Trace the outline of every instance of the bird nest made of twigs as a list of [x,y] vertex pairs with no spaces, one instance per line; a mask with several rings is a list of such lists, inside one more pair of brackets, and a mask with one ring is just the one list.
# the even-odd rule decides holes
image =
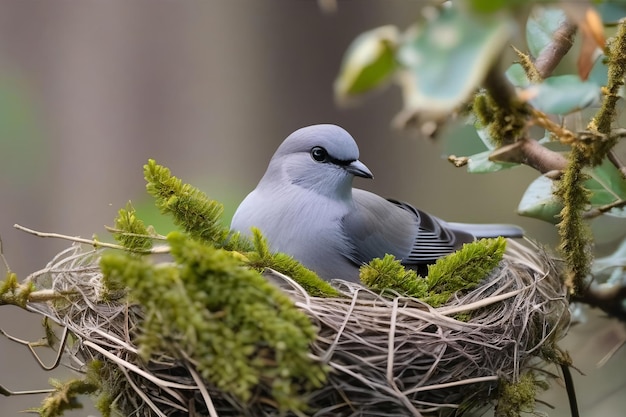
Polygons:
[[[66,328],[75,341],[64,344],[66,362],[79,370],[94,359],[102,364],[100,377],[119,387],[113,399],[116,408],[122,415],[153,416],[205,415],[210,416],[275,416],[287,414],[323,416],[389,416],[460,415],[486,405],[504,406],[503,384],[518,385],[529,375],[534,388],[542,378],[536,364],[544,360],[555,362],[556,343],[566,332],[569,322],[568,302],[558,269],[551,258],[536,248],[511,241],[499,266],[473,290],[452,298],[443,306],[434,308],[418,299],[401,295],[380,294],[357,284],[341,281],[332,282],[341,295],[323,298],[311,296],[291,278],[271,270],[265,271],[266,278],[280,288],[317,328],[317,335],[310,348],[310,357],[329,372],[325,383],[306,396],[307,411],[278,410],[275,403],[261,392],[245,401],[217,388],[199,375],[191,352],[181,352],[177,356],[152,352],[148,360],[142,356],[134,338],[145,317],[143,307],[129,302],[123,292],[103,298],[104,289],[100,264],[102,250],[77,243],[59,254],[42,270],[28,277],[34,286],[58,294],[73,294],[63,302],[31,302],[28,307]],[[528,404],[512,405],[521,409]]]

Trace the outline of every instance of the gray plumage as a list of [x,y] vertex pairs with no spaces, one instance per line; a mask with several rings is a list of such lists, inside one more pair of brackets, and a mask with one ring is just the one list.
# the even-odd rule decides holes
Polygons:
[[523,231],[516,226],[491,224],[487,225],[452,223],[445,222],[406,203],[385,199],[373,193],[352,187],[353,177],[374,178],[368,168],[358,160],[359,152],[357,145],[348,132],[338,126],[325,124],[306,127],[293,132],[279,147],[271,159],[266,172],[255,189],[241,203],[232,220],[231,229],[249,234],[252,226],[259,228],[269,242],[272,250],[284,252],[291,255],[326,280],[337,278],[358,282],[359,267],[374,258],[392,254],[408,267],[422,270],[429,264],[476,238],[501,236],[522,237]]

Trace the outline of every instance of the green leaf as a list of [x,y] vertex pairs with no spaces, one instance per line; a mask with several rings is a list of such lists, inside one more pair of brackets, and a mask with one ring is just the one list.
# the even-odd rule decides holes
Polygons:
[[467,166],[467,171],[470,173],[488,173],[495,172],[519,166],[519,164],[511,163],[495,162],[488,159],[492,152],[493,151],[489,150],[469,156],[469,160]]
[[600,15],[604,24],[617,24],[619,20],[626,16],[626,2],[622,1],[605,1],[595,6]]
[[544,48],[551,42],[553,34],[563,21],[567,18],[563,10],[555,8],[535,7],[527,22],[526,29],[526,38],[529,49],[532,56],[537,57]]
[[[475,127],[472,129],[473,137],[468,137],[469,133],[464,132],[455,136],[452,140],[449,140],[448,147],[456,149],[450,149],[450,153],[455,155],[461,153],[467,155],[468,153],[475,152],[468,156],[467,171],[470,173],[489,173],[512,168],[520,164],[491,161],[489,158],[493,150],[496,148],[489,135],[489,130],[484,128],[479,127],[477,122],[475,122]],[[469,152],[460,152],[461,144],[465,144],[468,140],[475,142]]]
[[478,136],[488,150],[492,150],[496,149],[495,141],[492,138],[490,134],[490,130],[487,128],[481,127],[479,123],[477,121],[476,126],[476,131]]
[[533,1],[525,0],[469,0],[469,3],[473,11],[480,13],[493,13],[505,8],[511,9],[520,6],[526,6]]
[[524,88],[528,87],[531,83],[526,74],[522,65],[518,63],[514,63],[509,67],[505,73],[505,75],[510,82],[516,87]]
[[599,102],[601,95],[600,87],[592,81],[582,81],[577,75],[563,75],[546,78],[542,83],[533,85],[527,89],[531,97],[530,102],[536,108],[547,113],[563,115],[577,111]]
[[608,58],[603,54],[599,54],[593,66],[589,75],[588,80],[594,83],[599,86],[606,86],[608,83],[608,67],[604,61]]
[[365,32],[358,36],[352,43],[346,52],[337,78],[334,84],[334,94],[340,100],[367,92],[387,82],[394,73],[397,66],[395,56],[399,36],[398,29],[394,26],[388,25]]
[[405,69],[400,80],[403,88],[405,110],[409,112],[423,111],[433,114],[447,114],[467,100],[481,82],[510,39],[512,22],[505,18],[492,16],[480,16],[470,15],[454,8],[448,8],[443,10],[438,17],[423,24],[407,35],[406,39],[398,51],[398,60]]
[[595,279],[599,282],[606,282],[610,284],[615,284],[622,285],[626,284],[626,276],[625,272],[626,268],[626,240],[623,240],[616,250],[610,255],[600,258],[596,258],[593,263],[591,268]]
[[562,208],[562,205],[553,194],[553,181],[544,176],[540,176],[529,185],[520,202],[517,210],[520,215],[538,219],[554,224],[558,223],[558,216]]
[[505,7],[510,0],[470,0],[469,2],[473,10],[480,13],[492,13],[501,9]]
[[[619,201],[626,200],[626,180],[624,180],[619,171],[614,165],[606,159],[602,164],[588,172],[591,178],[586,181],[585,185],[592,193],[590,200],[592,207],[604,206]],[[615,208],[606,213],[606,215],[621,217],[626,217],[626,209],[622,208]]]
[[[626,181],[622,178],[620,172],[606,159],[601,165],[585,172],[591,177],[583,184],[591,193],[590,201],[591,205],[590,209],[601,207],[619,201],[626,200]],[[535,218],[553,223],[558,223],[558,216],[563,206],[553,195],[552,181],[543,175],[530,184],[518,206],[518,214],[525,216]],[[604,215],[626,218],[626,208],[613,208]]]

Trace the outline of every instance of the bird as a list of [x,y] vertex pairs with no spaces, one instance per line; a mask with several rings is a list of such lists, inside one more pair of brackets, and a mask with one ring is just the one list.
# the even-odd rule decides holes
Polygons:
[[446,222],[405,202],[384,198],[374,193],[353,187],[354,177],[373,179],[373,173],[359,159],[359,149],[354,139],[345,129],[333,124],[318,124],[301,128],[289,135],[279,146],[271,158],[267,169],[255,189],[248,194],[236,209],[231,222],[231,230],[250,236],[252,228],[257,228],[267,240],[272,251],[287,253],[325,280],[339,279],[359,283],[359,268],[375,258],[381,258],[388,254],[395,256],[407,268],[423,271],[438,259],[459,249],[463,244],[482,238],[502,236],[507,237],[523,237],[524,231],[517,226],[502,224],[473,224]]

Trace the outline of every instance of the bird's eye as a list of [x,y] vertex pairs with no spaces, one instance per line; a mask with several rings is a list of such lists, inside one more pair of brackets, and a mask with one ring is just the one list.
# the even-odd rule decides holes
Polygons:
[[320,147],[313,147],[310,152],[311,156],[315,161],[320,162],[326,162],[328,159],[328,154],[326,150],[324,148]]

